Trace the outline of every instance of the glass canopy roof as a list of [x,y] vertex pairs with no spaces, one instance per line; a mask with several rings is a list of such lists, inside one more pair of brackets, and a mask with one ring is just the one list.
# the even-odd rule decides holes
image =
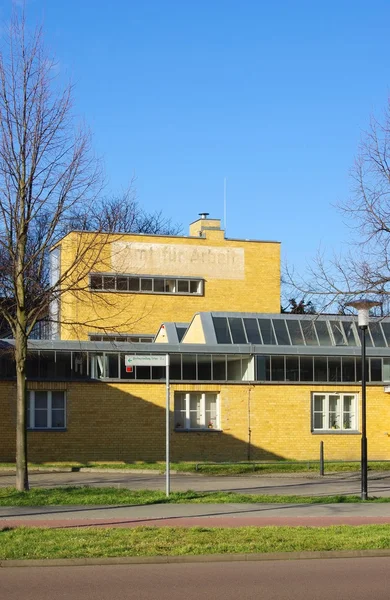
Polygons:
[[[334,315],[325,316],[305,315],[280,315],[225,313],[211,313],[211,319],[216,339],[218,344],[246,344],[292,346],[359,346],[360,342],[358,329],[354,318]],[[366,343],[368,347],[390,347],[390,319],[377,319],[370,322],[366,337]]]

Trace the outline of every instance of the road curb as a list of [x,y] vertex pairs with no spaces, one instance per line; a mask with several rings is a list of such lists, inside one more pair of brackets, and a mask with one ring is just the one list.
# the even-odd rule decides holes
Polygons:
[[35,567],[55,567],[113,565],[167,564],[217,562],[243,562],[299,560],[331,559],[344,558],[390,557],[390,549],[372,549],[374,550],[326,551],[289,552],[242,554],[221,554],[199,555],[136,557],[85,558],[63,559],[41,559],[7,560],[0,560],[0,568]]

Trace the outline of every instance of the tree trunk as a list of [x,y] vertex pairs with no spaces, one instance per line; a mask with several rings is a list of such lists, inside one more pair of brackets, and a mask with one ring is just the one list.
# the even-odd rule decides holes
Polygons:
[[[27,413],[26,390],[26,366],[27,348],[26,325],[26,317],[23,303],[17,309],[17,314],[15,336],[15,353],[16,375],[17,389],[16,412],[16,489],[19,491],[28,491],[29,487],[27,461],[27,425],[26,421]],[[17,290],[23,299],[24,294],[24,290],[19,287]]]
[[16,421],[16,489],[19,491],[25,491],[29,490],[27,459],[27,439],[26,416],[27,412],[26,393],[26,380],[25,369],[27,349],[27,340],[25,339],[24,332],[18,327],[17,335],[15,341],[15,351],[16,373],[17,388]]

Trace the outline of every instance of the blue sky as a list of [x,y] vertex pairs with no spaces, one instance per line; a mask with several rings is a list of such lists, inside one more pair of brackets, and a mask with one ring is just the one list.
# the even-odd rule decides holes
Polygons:
[[[372,113],[381,114],[389,98],[390,2],[382,0],[270,1],[258,0],[142,0],[65,0],[27,0],[26,7],[29,23],[43,21],[46,41],[58,60],[60,72],[75,83],[75,112],[91,127],[95,151],[104,158],[109,191],[124,188],[135,172],[139,201],[150,210],[159,210],[183,225],[183,233],[201,210],[209,212],[212,217],[223,217],[223,179],[227,178],[227,236],[282,241],[283,258],[301,271],[320,246],[337,250],[349,234],[333,205],[349,196],[351,184],[349,176],[361,135]],[[9,6],[3,1],[0,15],[4,22],[9,16]]]

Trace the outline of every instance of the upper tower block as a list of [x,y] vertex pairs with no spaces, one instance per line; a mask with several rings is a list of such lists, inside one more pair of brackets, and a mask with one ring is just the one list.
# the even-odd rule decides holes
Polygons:
[[208,218],[210,213],[204,213],[199,213],[200,218],[190,224],[189,228],[189,232],[190,236],[195,237],[202,237],[207,239],[220,240],[224,240],[224,230],[221,229],[221,219],[212,219]]

